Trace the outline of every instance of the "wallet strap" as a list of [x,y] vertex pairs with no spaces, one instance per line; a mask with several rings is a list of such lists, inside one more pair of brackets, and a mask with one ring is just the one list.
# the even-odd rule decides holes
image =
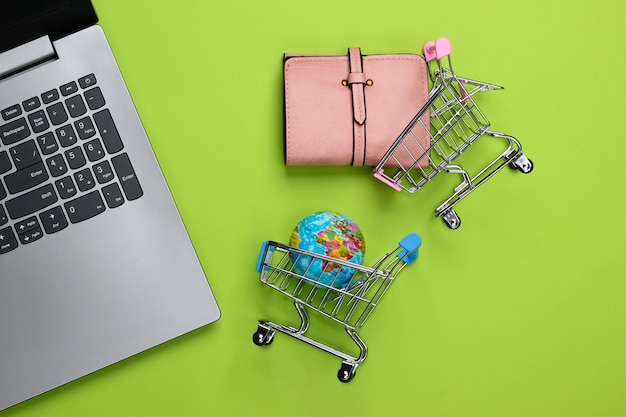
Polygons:
[[365,124],[366,116],[364,92],[364,88],[366,84],[366,78],[363,72],[362,59],[360,48],[349,48],[348,53],[349,57],[350,71],[347,81],[348,86],[351,88],[352,94],[353,118],[353,135],[354,141],[353,166],[363,166],[365,159]]

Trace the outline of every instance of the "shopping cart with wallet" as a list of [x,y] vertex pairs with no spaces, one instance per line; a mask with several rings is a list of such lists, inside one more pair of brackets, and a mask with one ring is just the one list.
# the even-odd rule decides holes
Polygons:
[[[417,192],[442,172],[460,175],[461,182],[455,187],[450,197],[436,208],[435,214],[443,219],[452,230],[458,228],[462,222],[453,208],[461,201],[504,167],[508,166],[524,173],[531,173],[534,163],[523,154],[521,143],[512,136],[491,130],[490,122],[473,98],[478,93],[499,89],[503,87],[458,76],[452,69],[450,42],[443,37],[434,42],[428,42],[423,49],[432,85],[426,102],[393,143],[372,171],[374,176],[397,191]],[[502,142],[503,148],[484,166],[471,173],[457,159],[481,138],[494,138]]]

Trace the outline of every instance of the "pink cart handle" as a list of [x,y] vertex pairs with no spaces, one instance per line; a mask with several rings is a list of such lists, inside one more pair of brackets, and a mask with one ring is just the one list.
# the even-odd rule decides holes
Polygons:
[[401,191],[401,187],[396,183],[388,179],[388,177],[384,175],[383,171],[382,169],[378,171],[373,173],[373,176],[397,191]]
[[424,55],[427,61],[429,62],[434,59],[440,59],[451,54],[451,46],[450,41],[446,38],[440,38],[433,42],[427,42],[424,46]]

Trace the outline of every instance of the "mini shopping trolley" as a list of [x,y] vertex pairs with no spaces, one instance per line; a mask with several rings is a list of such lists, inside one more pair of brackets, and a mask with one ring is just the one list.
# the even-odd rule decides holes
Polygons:
[[[429,42],[424,47],[424,55],[428,64],[428,71],[432,84],[427,101],[393,143],[373,170],[374,176],[398,191],[416,192],[429,182],[440,172],[444,172],[461,175],[461,183],[455,187],[452,195],[435,209],[435,214],[443,219],[452,230],[460,226],[460,219],[454,210],[455,205],[507,165],[524,173],[530,173],[533,168],[532,161],[523,154],[520,142],[512,136],[490,130],[490,123],[473,98],[477,93],[503,88],[499,86],[457,76],[452,68],[450,43],[445,37],[434,42]],[[506,146],[503,151],[484,167],[472,176],[455,160],[478,139],[484,136],[501,139]]]
[[[383,256],[372,268],[274,242],[265,242],[261,248],[257,268],[262,282],[277,291],[292,299],[300,319],[300,326],[296,328],[260,320],[252,341],[259,346],[268,345],[272,342],[276,331],[286,334],[334,355],[342,359],[342,365],[338,373],[339,381],[348,382],[355,376],[357,366],[366,359],[368,351],[367,346],[358,334],[359,329],[363,326],[400,271],[418,257],[418,249],[422,243],[418,234],[409,234],[399,242],[399,246],[392,252]],[[309,328],[310,320],[307,310],[315,311],[323,316],[344,326],[347,333],[357,346],[359,351],[358,356],[354,356],[305,335]],[[349,282],[335,287],[336,277],[349,273]],[[313,271],[322,264],[318,271],[333,271],[330,279],[322,279],[321,272]],[[303,269],[303,261],[307,266]]]

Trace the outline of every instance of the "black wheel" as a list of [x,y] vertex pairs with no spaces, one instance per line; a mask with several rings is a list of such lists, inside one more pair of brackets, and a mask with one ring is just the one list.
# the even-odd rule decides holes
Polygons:
[[266,336],[264,333],[258,331],[254,333],[252,339],[254,343],[258,346],[262,346],[266,344],[265,342]]
[[272,343],[275,331],[271,329],[267,329],[263,327],[259,326],[257,330],[253,335],[252,339],[255,344],[259,346],[268,345]]
[[354,378],[356,371],[356,366],[351,364],[343,363],[341,368],[338,372],[337,376],[338,376],[339,381],[346,383],[350,381]]

